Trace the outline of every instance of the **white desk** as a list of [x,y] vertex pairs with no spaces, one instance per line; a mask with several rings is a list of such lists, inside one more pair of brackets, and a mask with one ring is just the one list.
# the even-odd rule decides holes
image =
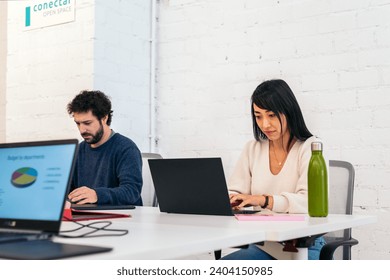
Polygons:
[[[294,222],[290,221],[282,222],[278,221],[239,221],[232,217],[221,216],[187,215],[160,213],[159,208],[147,207],[138,207],[134,210],[120,211],[132,214],[132,218],[112,219],[113,224],[110,228],[129,229],[129,234],[119,237],[78,238],[74,239],[56,238],[57,241],[71,243],[114,247],[112,252],[77,257],[83,259],[172,259],[245,244],[263,241],[283,241],[333,231],[364,225],[376,222],[376,217],[372,216],[340,215],[330,215],[326,218],[311,218],[307,217],[305,221]],[[77,227],[72,222],[63,222],[61,230],[65,230]]]
[[[179,215],[160,213],[158,208],[148,207],[138,207],[134,210],[118,211],[132,214],[131,218],[110,219],[113,223],[109,228],[122,229],[128,229],[129,233],[125,236],[117,237],[79,238],[75,239],[59,238],[54,238],[57,241],[68,243],[92,245],[113,247],[115,249],[111,252],[84,256],[77,258],[88,259],[172,259],[212,251],[229,246],[235,246],[240,245],[246,242],[254,242],[264,240],[265,234],[261,229],[249,231],[237,226],[234,217],[186,215]],[[70,222],[63,222],[60,230],[66,230],[78,227]],[[219,226],[213,226],[213,221],[219,221]],[[84,225],[93,221],[85,221]],[[102,232],[98,234],[104,234],[110,232]],[[101,211],[104,212],[116,212],[114,211]],[[77,231],[77,235],[81,233]]]

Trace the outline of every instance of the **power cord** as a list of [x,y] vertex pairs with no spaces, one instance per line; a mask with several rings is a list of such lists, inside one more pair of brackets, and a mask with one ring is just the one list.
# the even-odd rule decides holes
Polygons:
[[[106,228],[113,224],[112,223],[111,221],[98,221],[92,222],[88,224],[83,224],[76,221],[72,221],[71,219],[66,219],[80,226],[76,228],[71,230],[60,231],[59,236],[58,234],[59,237],[68,238],[78,238],[97,237],[118,236],[122,236],[126,235],[130,231],[123,229],[125,230],[117,229],[108,229],[110,228]],[[93,230],[80,235],[75,236],[71,235],[66,235],[62,233],[66,233],[75,232],[82,229],[85,228],[89,228]],[[91,235],[94,233],[99,231],[118,232],[118,234],[99,234]],[[100,225],[98,224],[102,224],[102,226],[97,226],[95,225]]]

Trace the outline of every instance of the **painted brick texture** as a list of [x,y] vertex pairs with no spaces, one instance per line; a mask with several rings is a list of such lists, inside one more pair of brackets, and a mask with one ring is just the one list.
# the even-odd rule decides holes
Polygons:
[[356,213],[378,215],[378,224],[354,229],[353,234],[361,243],[353,249],[353,259],[390,259],[390,244],[387,237],[389,232],[390,206],[388,196],[390,189],[390,119],[388,115],[390,107],[390,23],[387,18],[390,11],[390,1],[249,1],[218,0],[182,1],[162,0],[159,5],[158,44],[157,125],[159,140],[158,150],[166,157],[186,157],[221,156],[228,176],[245,142],[252,139],[249,98],[256,86],[264,80],[271,78],[283,78],[290,84],[298,99],[310,130],[323,139],[327,158],[350,161],[356,168],[356,185],[354,207]]

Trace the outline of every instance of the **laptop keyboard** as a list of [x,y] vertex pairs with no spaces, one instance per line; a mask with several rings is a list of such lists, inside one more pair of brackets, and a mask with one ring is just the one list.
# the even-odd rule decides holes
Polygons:
[[31,235],[32,234],[20,233],[4,231],[0,231],[0,243],[5,242],[14,241],[27,240]]
[[1,230],[3,231],[0,231],[0,243],[8,242],[12,242],[28,240],[45,239],[51,238],[51,234],[46,233],[28,232],[5,231]]
[[255,214],[261,212],[261,210],[233,210],[233,214]]

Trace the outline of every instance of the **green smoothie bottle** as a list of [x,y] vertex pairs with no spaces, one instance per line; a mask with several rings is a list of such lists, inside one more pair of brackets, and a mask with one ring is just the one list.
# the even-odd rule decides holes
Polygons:
[[321,142],[313,142],[311,145],[312,155],[309,163],[308,170],[308,212],[310,217],[326,217],[328,214],[328,180],[327,167],[324,159],[322,154],[323,146]]

